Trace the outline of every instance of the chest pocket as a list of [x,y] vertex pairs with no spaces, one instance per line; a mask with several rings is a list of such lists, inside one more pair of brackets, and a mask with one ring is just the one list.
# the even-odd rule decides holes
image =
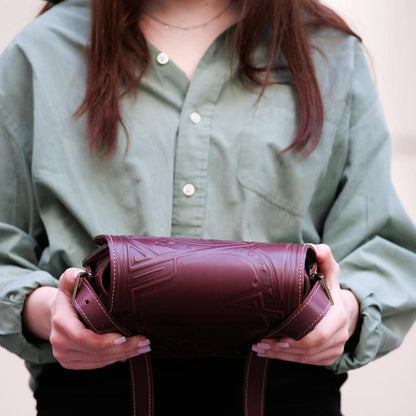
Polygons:
[[304,215],[310,203],[319,181],[322,171],[320,160],[323,155],[318,149],[306,158],[292,151],[281,153],[292,141],[296,130],[296,118],[294,110],[280,106],[273,106],[269,108],[257,108],[248,119],[239,141],[238,166],[238,181],[244,189],[275,206],[293,215],[300,217]]

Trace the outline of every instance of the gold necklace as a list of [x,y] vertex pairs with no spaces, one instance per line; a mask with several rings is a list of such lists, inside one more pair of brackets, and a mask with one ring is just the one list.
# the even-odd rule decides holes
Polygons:
[[220,12],[212,18],[205,22],[194,26],[190,26],[186,27],[169,24],[157,18],[156,17],[145,12],[143,13],[153,20],[163,26],[165,30],[174,29],[185,31],[188,31],[200,28],[205,27],[211,23],[218,19],[231,7],[232,1],[233,0],[230,0],[230,1],[226,7]]

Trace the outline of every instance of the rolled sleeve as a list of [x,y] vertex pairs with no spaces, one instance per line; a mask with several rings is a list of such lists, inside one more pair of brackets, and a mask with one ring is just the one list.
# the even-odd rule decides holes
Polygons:
[[0,336],[0,345],[21,357],[29,362],[38,363],[54,361],[50,345],[47,341],[34,341],[27,339],[23,333],[21,315],[26,297],[39,286],[57,286],[58,281],[46,271],[40,270],[39,263],[42,252],[46,247],[40,243],[45,234],[41,218],[38,212],[32,185],[30,161],[32,128],[31,69],[24,56],[16,46],[12,45],[2,54],[0,62],[0,153],[1,157],[0,170]]
[[357,48],[355,70],[352,82],[351,106],[349,136],[349,153],[337,197],[326,220],[323,236],[324,242],[331,246],[335,257],[340,265],[340,282],[342,287],[353,291],[360,304],[361,324],[359,337],[354,349],[347,349],[332,367],[336,372],[343,372],[362,366],[399,346],[414,321],[416,314],[416,227],[404,210],[391,182],[390,173],[390,148],[389,135],[382,110],[361,48]]
[[[29,271],[11,267],[5,267],[1,277],[2,281],[1,285],[0,300],[0,316],[2,316],[2,321],[0,325],[0,342],[2,346],[27,361],[33,363],[45,363],[54,361],[51,346],[48,341],[42,341],[30,340],[25,337],[22,330],[21,315],[26,296],[38,287],[43,286],[57,286],[58,281],[44,271]],[[8,276],[7,282],[4,282],[3,273]]]
[[[337,216],[337,229],[332,230],[326,241],[330,246],[335,237],[338,242],[333,244],[334,255],[340,265],[340,279],[341,287],[352,291],[360,302],[361,331],[356,348],[352,351],[346,350],[333,366],[336,372],[343,372],[360,367],[398,347],[413,323],[416,315],[416,280],[413,273],[416,268],[416,231],[414,225],[401,208],[397,199],[393,196],[396,200],[395,208],[383,204],[381,210],[379,203],[370,197],[365,198],[364,209],[362,200],[357,204],[350,200],[350,208]],[[388,194],[389,184],[377,178],[377,188],[380,194]],[[351,205],[357,209],[351,211]],[[373,204],[378,205],[372,209]],[[345,252],[350,249],[350,254]]]
[[359,300],[360,306],[361,324],[358,342],[353,350],[346,350],[332,367],[338,372],[343,372],[360,367],[400,346],[405,335],[412,325],[416,315],[415,310],[416,293],[415,280],[412,276],[412,268],[416,266],[413,253],[395,244],[380,237],[377,237],[339,263],[342,271],[341,280],[341,286],[345,289],[351,290]]

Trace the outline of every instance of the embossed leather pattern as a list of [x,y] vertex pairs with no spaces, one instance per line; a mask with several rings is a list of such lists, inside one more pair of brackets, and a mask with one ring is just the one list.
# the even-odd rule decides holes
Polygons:
[[[127,335],[138,333],[146,335],[152,342],[152,355],[181,357],[216,356],[249,356],[246,369],[246,414],[261,415],[263,410],[258,407],[256,398],[264,389],[267,360],[249,354],[252,344],[264,337],[289,336],[297,340],[310,332],[322,318],[330,307],[330,303],[316,276],[317,266],[313,246],[306,244],[277,244],[253,242],[107,235],[94,238],[99,248],[84,260],[87,276],[82,279],[74,304],[81,317],[88,326],[98,333],[117,331]],[[150,357],[147,353],[141,365],[147,371],[134,371],[136,383],[151,384]],[[153,396],[141,398],[148,408],[146,412],[151,414]],[[263,380],[254,379],[250,374],[263,374]],[[143,390],[136,387],[136,400]],[[139,366],[137,361],[132,363],[132,368]]]

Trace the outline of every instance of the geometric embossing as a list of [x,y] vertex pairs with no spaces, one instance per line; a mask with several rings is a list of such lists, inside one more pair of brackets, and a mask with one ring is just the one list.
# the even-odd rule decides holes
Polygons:
[[175,263],[174,258],[170,257],[170,258],[150,260],[147,265],[142,265],[142,267],[134,273],[131,274],[130,287],[135,291],[139,290],[141,294],[149,293],[165,286],[175,278]]
[[237,298],[231,301],[227,302],[228,306],[235,307],[239,309],[261,311],[264,309],[264,304],[261,291],[257,291],[259,292],[255,293]]
[[128,256],[128,270],[131,271],[136,269],[139,264],[143,261],[148,259],[148,257],[144,251],[140,250],[137,246],[130,244],[127,246]]
[[265,305],[265,292],[261,291],[248,295],[239,297],[232,300],[227,301],[227,305],[239,309],[254,311],[260,314],[273,313],[284,316],[285,312],[284,309],[284,305],[276,305],[276,302],[272,307]]
[[259,291],[259,292],[245,296],[240,297],[228,302],[227,301],[227,306],[232,308],[241,309],[249,311],[255,311],[258,316],[261,316],[264,322],[268,328],[272,328],[277,327],[279,323],[283,321],[285,314],[284,310],[279,309],[275,308],[269,308],[265,306],[264,301],[263,292]]

